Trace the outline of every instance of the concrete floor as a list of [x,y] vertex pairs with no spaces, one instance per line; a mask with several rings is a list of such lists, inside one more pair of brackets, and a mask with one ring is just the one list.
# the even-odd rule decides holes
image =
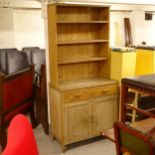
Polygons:
[[64,153],[62,153],[60,145],[56,140],[52,141],[49,136],[45,135],[43,131],[41,126],[38,126],[34,131],[36,138],[40,155],[116,155],[115,151],[115,147],[114,143],[110,141],[107,139],[98,138],[91,140],[83,142],[80,142],[73,145],[69,146],[66,152]]
[[[114,143],[110,141],[107,139],[103,139],[102,137],[89,140],[83,142],[79,142],[75,144],[71,145],[68,147],[66,152],[64,153],[62,153],[60,144],[57,141],[57,140],[52,141],[49,136],[44,133],[41,125],[39,125],[35,130],[34,128],[34,132],[38,146],[39,152],[40,155],[116,155],[115,151],[115,147]],[[1,147],[0,149],[0,154],[1,152]]]

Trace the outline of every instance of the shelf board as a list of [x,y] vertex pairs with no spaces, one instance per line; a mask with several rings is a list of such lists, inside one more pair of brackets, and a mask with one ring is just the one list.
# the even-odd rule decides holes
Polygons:
[[77,59],[73,60],[75,59],[69,60],[61,60],[59,61],[59,65],[68,64],[80,63],[91,62],[102,61],[106,61],[107,59],[108,58],[100,57],[94,57],[90,58],[84,58],[86,59],[82,58],[81,59]]
[[86,87],[99,86],[104,84],[104,85],[108,84],[112,84],[116,82],[113,80],[111,80],[103,78],[95,77],[91,77],[91,78],[75,79],[76,80],[61,81],[59,87],[58,85],[58,89],[64,91],[62,90],[66,90],[77,89]]
[[94,23],[101,24],[105,24],[110,22],[108,21],[58,21],[57,24],[96,24]]
[[96,43],[102,43],[107,42],[110,40],[101,39],[97,39],[95,40],[89,40],[75,41],[58,41],[57,43],[58,45],[71,44],[83,44]]

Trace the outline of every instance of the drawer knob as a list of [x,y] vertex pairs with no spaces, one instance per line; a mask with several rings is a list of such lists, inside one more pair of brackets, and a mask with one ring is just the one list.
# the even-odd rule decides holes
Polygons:
[[83,95],[81,94],[76,94],[70,97],[71,100],[77,98],[79,98]]
[[103,90],[101,92],[102,94],[107,93],[111,90],[108,89]]

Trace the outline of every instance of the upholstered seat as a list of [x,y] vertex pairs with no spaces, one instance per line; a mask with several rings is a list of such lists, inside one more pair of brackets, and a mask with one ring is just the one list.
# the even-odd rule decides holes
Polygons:
[[6,52],[6,73],[9,74],[14,73],[18,71],[23,70],[23,69],[28,68],[29,65],[27,55],[24,53],[19,51],[15,51],[13,52]]
[[22,53],[23,52],[27,54],[29,64],[32,64],[32,53],[35,51],[39,51],[41,49],[38,47],[23,47],[22,49]]
[[6,49],[0,49],[0,70],[5,73],[7,73],[7,67],[6,63],[7,59],[6,56],[6,52],[15,52],[19,51],[15,48],[8,48]]
[[147,134],[145,134],[121,122],[116,122],[114,125],[114,131],[115,139],[116,149],[117,155],[123,155],[124,152],[128,152],[132,155],[155,155],[155,143],[151,137]]

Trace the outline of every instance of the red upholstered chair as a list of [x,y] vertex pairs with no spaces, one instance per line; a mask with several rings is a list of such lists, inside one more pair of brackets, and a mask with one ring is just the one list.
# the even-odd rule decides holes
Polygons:
[[[30,112],[30,116],[33,128],[37,126],[34,113],[34,98],[33,89],[34,71],[34,67],[32,64],[29,68],[19,71],[15,73],[10,74],[5,76],[3,73],[0,73],[0,142],[3,150],[5,147],[7,142],[6,129],[9,124],[11,120],[15,115],[19,113],[23,113]],[[18,134],[20,133],[16,132],[18,136]]]
[[32,127],[30,123],[27,118],[23,115],[21,114],[17,114],[12,120],[9,126],[8,131],[8,136],[7,145],[2,154],[3,155],[39,155],[38,151],[37,146],[33,132]]

